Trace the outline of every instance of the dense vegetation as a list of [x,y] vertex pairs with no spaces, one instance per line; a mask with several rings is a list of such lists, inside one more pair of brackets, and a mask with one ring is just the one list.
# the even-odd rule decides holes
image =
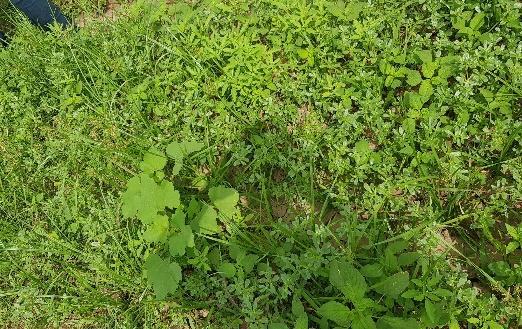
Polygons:
[[[209,0],[166,3],[144,0],[129,6],[116,21],[93,21],[84,28],[44,33],[22,21],[15,25],[10,46],[0,50],[0,323],[5,327],[226,328],[519,328],[522,324],[522,43],[521,4],[513,0],[478,1],[438,0],[387,1],[265,0]],[[83,7],[62,1],[64,9],[76,15]],[[97,2],[89,10],[102,8]]]

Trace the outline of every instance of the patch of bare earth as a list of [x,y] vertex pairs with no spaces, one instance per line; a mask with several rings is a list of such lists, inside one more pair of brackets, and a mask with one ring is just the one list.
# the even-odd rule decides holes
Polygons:
[[98,21],[102,20],[115,21],[119,16],[120,11],[121,13],[122,4],[119,3],[113,0],[108,0],[107,4],[103,13],[99,15],[87,15],[83,13],[77,18],[75,22],[76,26],[80,27],[84,27],[91,22],[96,20]]

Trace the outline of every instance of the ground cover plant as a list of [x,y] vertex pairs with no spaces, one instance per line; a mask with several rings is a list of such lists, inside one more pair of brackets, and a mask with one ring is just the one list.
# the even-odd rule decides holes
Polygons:
[[[519,328],[522,324],[522,124],[521,7],[518,1],[343,1],[266,0],[142,1],[123,8],[116,21],[92,20],[81,29],[44,33],[22,21],[9,26],[10,46],[0,50],[0,321],[7,328],[374,328]],[[63,9],[74,18],[81,13],[103,11],[104,3],[62,2]]]

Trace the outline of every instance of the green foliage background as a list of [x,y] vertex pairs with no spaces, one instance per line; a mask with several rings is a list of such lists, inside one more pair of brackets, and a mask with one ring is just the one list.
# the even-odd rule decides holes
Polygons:
[[[444,307],[451,319],[479,327],[520,326],[521,248],[506,252],[506,246],[522,237],[507,232],[507,226],[520,229],[522,201],[522,87],[520,3],[513,1],[371,1],[367,2],[206,0],[170,4],[140,0],[115,22],[93,22],[83,29],[43,33],[21,21],[8,48],[0,50],[0,257],[0,323],[41,327],[76,326],[157,327],[187,324],[218,327],[247,320],[253,326],[294,320],[289,309],[296,291],[309,294],[312,302],[302,299],[310,315],[328,318],[322,302],[334,298],[344,307],[355,305],[330,286],[327,273],[332,261],[350,261],[361,271],[367,265],[387,262],[399,256],[384,247],[400,237],[409,240],[405,252],[418,252],[421,259],[400,267],[429,291],[428,283],[453,292]],[[143,154],[153,146],[162,149],[175,140],[200,140],[206,145],[203,153],[186,161],[174,183],[184,196],[205,194],[206,186],[229,185],[245,197],[242,214],[253,214],[239,231],[257,239],[257,245],[275,250],[249,252],[270,259],[276,277],[248,276],[227,281],[202,259],[215,245],[206,242],[189,257],[198,259],[174,299],[155,302],[143,272],[143,258],[156,248],[142,240],[139,220],[122,218],[120,196],[128,179],[138,173]],[[378,303],[386,309],[375,312],[375,320],[389,316],[418,317],[425,326],[434,326],[432,303],[399,297]],[[67,12],[80,13],[82,6],[63,3]],[[212,309],[210,316],[200,317],[192,309]],[[376,288],[370,299],[386,293]],[[283,203],[284,213],[275,211]]]

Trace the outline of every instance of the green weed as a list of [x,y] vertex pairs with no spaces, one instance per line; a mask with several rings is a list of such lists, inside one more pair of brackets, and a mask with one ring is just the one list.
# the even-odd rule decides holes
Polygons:
[[[82,29],[44,33],[24,22],[15,23],[10,46],[0,50],[0,256],[0,322],[8,327],[160,327],[339,328],[515,328],[521,325],[521,254],[522,162],[520,6],[516,1],[316,1],[221,1],[180,2],[138,1],[114,22],[93,21]],[[68,13],[97,10],[103,3],[61,3]]]

